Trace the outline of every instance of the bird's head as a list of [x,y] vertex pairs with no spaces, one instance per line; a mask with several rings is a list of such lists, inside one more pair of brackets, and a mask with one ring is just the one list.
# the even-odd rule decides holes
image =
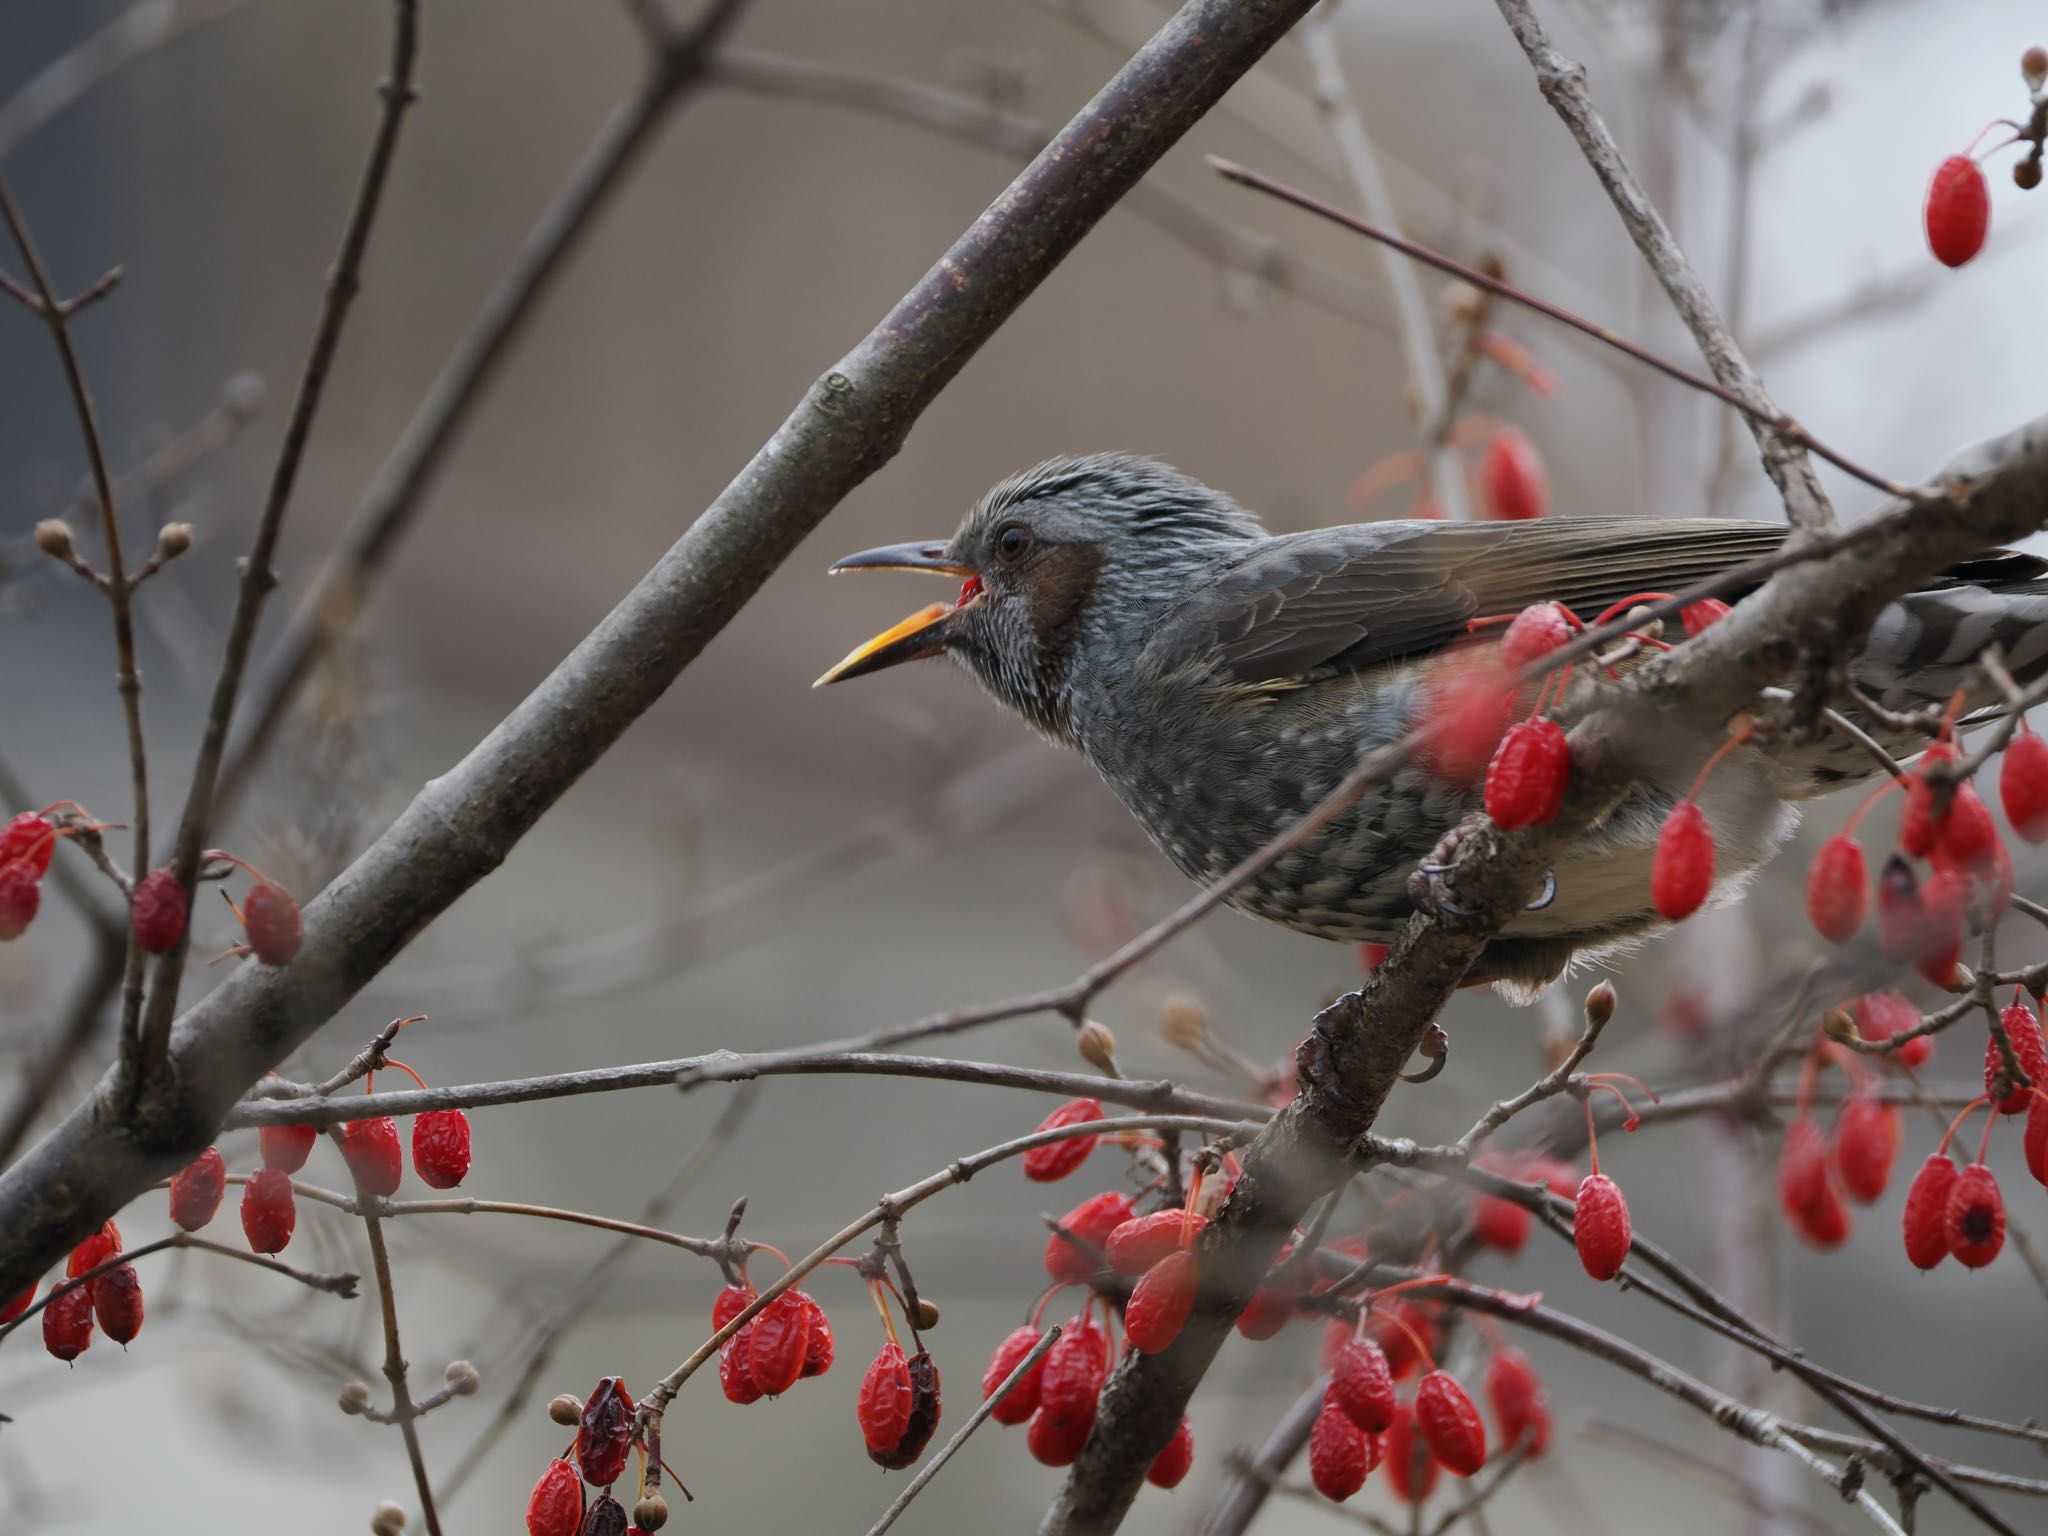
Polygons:
[[1188,576],[1262,534],[1257,521],[1227,497],[1155,460],[1114,454],[1051,460],[995,486],[970,510],[950,540],[919,541],[864,551],[836,562],[833,572],[891,569],[917,570],[962,580],[956,600],[927,607],[857,648],[813,686],[842,681],[911,660],[951,653],[993,694],[1050,736],[1067,737],[1070,689],[1092,638],[1141,628],[1185,593]]

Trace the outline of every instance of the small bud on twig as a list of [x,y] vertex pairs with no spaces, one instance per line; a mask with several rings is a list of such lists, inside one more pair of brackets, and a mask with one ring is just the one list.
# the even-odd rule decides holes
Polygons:
[[1616,990],[1610,981],[1604,980],[1591,988],[1584,999],[1583,1008],[1588,1027],[1594,1029],[1602,1028],[1611,1020],[1619,1000]]
[[183,522],[170,522],[160,529],[154,560],[160,565],[180,556],[189,550],[192,544],[193,532],[190,524]]
[[2037,43],[2028,46],[2022,53],[2020,64],[2024,80],[2031,92],[2040,93],[2048,83],[2048,49]]
[[1183,1050],[1196,1051],[1205,1043],[1209,1028],[1206,1010],[1200,1000],[1190,994],[1174,992],[1159,1003],[1156,1026],[1164,1040],[1170,1045]]
[[651,1533],[658,1531],[666,1524],[669,1512],[665,1499],[658,1493],[648,1493],[639,1499],[634,1507],[633,1523],[642,1530]]
[[377,1505],[369,1526],[375,1536],[403,1536],[407,1521],[404,1509],[396,1503],[388,1500]]
[[469,1396],[477,1392],[480,1385],[480,1376],[476,1367],[469,1361],[457,1359],[446,1366],[444,1378],[450,1391],[457,1396]]
[[916,1311],[916,1326],[919,1331],[929,1331],[936,1327],[940,1319],[940,1310],[936,1303],[921,1295],[917,1298]]
[[372,1400],[369,1387],[361,1381],[350,1381],[341,1388],[338,1397],[338,1406],[343,1413],[351,1416],[360,1415],[368,1411]]
[[74,548],[72,532],[67,523],[61,519],[52,518],[39,521],[34,528],[34,539],[39,549],[46,554],[67,564],[76,564],[77,558]]
[[553,1398],[548,1405],[548,1415],[553,1422],[564,1427],[574,1427],[578,1425],[583,1413],[583,1401],[573,1394],[564,1393]]
[[1856,1040],[1859,1034],[1850,1012],[1842,1009],[1832,1009],[1825,1013],[1821,1021],[1822,1032],[1832,1040],[1847,1042]]
[[1106,1026],[1094,1021],[1087,1021],[1077,1033],[1076,1044],[1080,1055],[1091,1065],[1111,1076],[1119,1075],[1114,1057],[1115,1047],[1114,1036]]

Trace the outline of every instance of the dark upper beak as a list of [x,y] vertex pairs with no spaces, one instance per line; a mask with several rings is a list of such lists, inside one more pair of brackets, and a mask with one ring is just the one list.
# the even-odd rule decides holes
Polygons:
[[[934,603],[860,646],[813,683],[817,687],[882,670],[899,663],[939,654],[952,636],[958,606]],[[975,575],[973,568],[950,559],[946,542],[922,541],[867,550],[844,558],[829,568],[833,574],[850,570],[907,569],[964,577]]]

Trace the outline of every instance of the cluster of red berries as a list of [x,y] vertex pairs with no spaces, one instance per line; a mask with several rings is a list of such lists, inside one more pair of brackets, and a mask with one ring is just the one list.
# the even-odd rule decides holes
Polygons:
[[[550,1416],[576,1432],[566,1452],[549,1463],[529,1495],[525,1515],[528,1536],[649,1536],[667,1523],[668,1506],[660,1493],[645,1486],[646,1443],[638,1428],[634,1404],[621,1377],[604,1377],[586,1402],[565,1394],[549,1404]],[[611,1492],[625,1471],[630,1453],[637,1449],[641,1454],[643,1490],[629,1518],[625,1508]],[[586,1485],[599,1491],[596,1500],[588,1499]]]
[[[730,1337],[720,1349],[719,1378],[726,1398],[738,1405],[779,1396],[801,1379],[826,1374],[834,1360],[835,1338],[824,1309],[803,1291],[793,1288],[779,1295]],[[742,1269],[738,1281],[726,1284],[713,1303],[712,1320],[714,1331],[722,1329],[755,1300],[757,1293]]]
[[1899,1109],[1880,1100],[1853,1055],[1844,1061],[1856,1085],[1838,1108],[1831,1134],[1825,1134],[1805,1104],[1818,1054],[1810,1058],[1802,1084],[1802,1101],[1781,1145],[1777,1182],[1780,1207],[1796,1232],[1813,1247],[1831,1250],[1846,1241],[1852,1226],[1848,1200],[1867,1205],[1879,1200],[1887,1188],[1900,1146],[1902,1131]]
[[64,833],[54,816],[63,809],[80,810],[73,802],[60,802],[39,812],[21,812],[0,828],[0,942],[19,938],[33,921],[40,907],[40,882],[52,862],[56,841]]
[[[140,1278],[132,1263],[121,1262],[84,1280],[80,1278],[120,1257],[124,1250],[119,1228],[111,1220],[74,1248],[67,1261],[65,1280],[53,1286],[42,1307],[42,1330],[46,1350],[58,1360],[70,1362],[89,1349],[96,1327],[124,1347],[140,1334],[145,1312]],[[23,1316],[35,1302],[36,1286],[32,1282],[24,1291],[0,1307],[0,1326]]]
[[2041,183],[2044,143],[2039,124],[2039,110],[2048,87],[2048,50],[2037,44],[2028,47],[2021,57],[2021,70],[2035,109],[2029,128],[2003,120],[1986,125],[1966,152],[1948,157],[1938,165],[1930,181],[1923,205],[1923,220],[1928,246],[1938,261],[1951,268],[1963,266],[1981,251],[1988,233],[1990,201],[1988,185],[1974,151],[1976,143],[1995,126],[2014,129],[2013,135],[1985,154],[2022,142],[2029,143],[2029,152],[2013,165],[2012,178],[2021,190],[2031,190]]

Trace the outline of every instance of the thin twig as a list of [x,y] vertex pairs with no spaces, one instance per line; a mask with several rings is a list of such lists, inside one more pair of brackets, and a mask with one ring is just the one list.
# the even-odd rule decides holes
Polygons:
[[[409,1389],[407,1362],[404,1357],[397,1316],[395,1292],[379,1209],[382,1202],[368,1191],[358,1176],[355,1180],[357,1210],[362,1218],[371,1253],[380,1306],[385,1350],[383,1369],[393,1397],[389,1417],[398,1424],[407,1452],[428,1536],[441,1536],[435,1500],[415,1422],[419,1411]],[[329,1132],[337,1147],[342,1146],[342,1133],[336,1128]]]

